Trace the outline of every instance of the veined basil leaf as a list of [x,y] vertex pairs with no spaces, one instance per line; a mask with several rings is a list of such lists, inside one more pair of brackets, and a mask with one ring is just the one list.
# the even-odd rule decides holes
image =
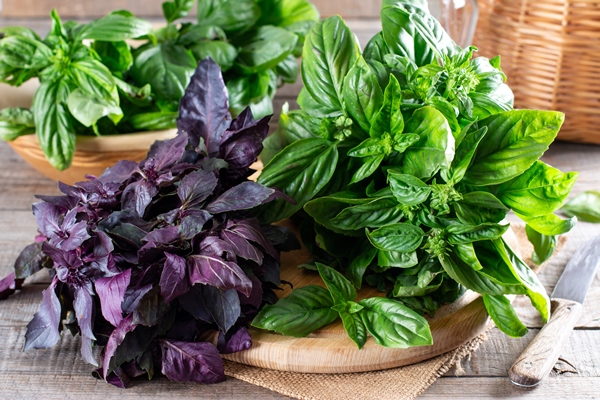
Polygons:
[[520,218],[528,224],[532,228],[538,232],[545,235],[552,236],[563,234],[569,232],[575,225],[577,221],[577,217],[572,217],[568,219],[564,220],[552,213],[535,217],[531,217],[515,213]]
[[339,314],[342,320],[345,329],[348,335],[357,345],[360,350],[366,342],[367,338],[367,331],[365,326],[360,315],[357,313],[340,312]]
[[448,275],[453,279],[468,289],[475,291],[481,294],[502,295],[516,292],[511,287],[492,280],[481,271],[477,271],[453,254],[447,255],[443,254],[438,256],[440,262]]
[[352,283],[357,289],[360,289],[362,285],[362,279],[367,268],[374,259],[378,251],[374,246],[366,239],[362,241],[361,245],[354,248],[351,252],[350,258],[351,260],[347,270],[346,271],[346,275]]
[[402,210],[398,208],[398,203],[393,197],[380,197],[366,203],[353,206],[344,209],[331,220],[331,224],[335,227],[344,230],[358,230],[367,227],[379,227],[398,222],[401,218],[403,214]]
[[294,290],[286,297],[271,305],[266,305],[253,320],[252,326],[263,329],[272,330],[287,335],[297,337],[304,337],[316,330],[335,321],[338,317],[338,313],[330,308],[334,305],[330,294],[326,289],[315,285],[308,285]]
[[355,64],[360,54],[359,48],[354,35],[338,15],[324,20],[314,25],[305,42],[301,72],[303,81],[306,89],[315,102],[319,104],[320,112],[324,114],[342,115],[343,107],[343,83],[350,70]]
[[189,49],[197,60],[203,60],[208,57],[211,57],[221,68],[222,72],[226,72],[233,66],[238,55],[238,50],[231,44],[223,40],[210,40],[206,41],[200,41],[189,47]]
[[122,41],[139,37],[149,34],[152,30],[152,26],[150,22],[145,20],[126,16],[119,14],[110,14],[85,25],[78,33],[78,39],[87,39],[107,41]]
[[349,72],[344,81],[343,88],[343,96],[347,112],[358,124],[365,133],[369,132],[374,119],[383,104],[383,93],[376,76],[362,56],[359,56],[357,62]]
[[320,191],[329,181],[333,175],[338,159],[337,144],[321,138],[310,138],[297,141],[284,149],[267,164],[258,178],[258,182],[265,186],[278,188],[296,200],[297,204],[291,204],[282,200],[278,200],[269,204],[267,208],[263,208],[263,222],[265,223],[277,221],[288,217],[300,209]]
[[388,172],[388,180],[392,192],[395,198],[402,204],[408,206],[416,206],[426,201],[431,192],[431,187],[419,179],[411,175],[401,173],[395,169],[390,169]]
[[578,220],[586,222],[599,223],[600,221],[600,192],[596,191],[586,191],[577,195],[567,202],[560,210],[570,217],[576,216]]
[[52,50],[44,43],[36,39],[23,36],[8,36],[0,39],[0,51],[2,63],[14,68],[40,70],[51,64]]
[[162,7],[164,16],[168,23],[170,23],[180,18],[186,17],[193,6],[195,0],[175,0],[173,1],[166,1],[162,3]]
[[99,119],[108,115],[115,124],[123,117],[123,112],[119,106],[102,98],[98,98],[78,88],[71,92],[67,100],[67,105],[73,117],[86,127],[89,127],[96,123]]
[[353,175],[350,183],[355,183],[365,179],[371,176],[379,167],[381,163],[384,159],[386,155],[383,154],[374,156],[369,156],[359,159],[362,164],[357,171]]
[[261,10],[268,10],[268,12],[262,12],[257,23],[259,25],[272,25],[286,27],[300,22],[309,21],[319,21],[319,12],[313,4],[306,0],[257,0]]
[[6,108],[1,110],[0,111],[0,139],[7,141],[13,140],[20,136],[35,133],[35,125],[33,113],[29,109],[23,108]]
[[549,145],[555,138],[564,120],[564,115],[558,112],[548,111],[514,110],[493,115],[477,123],[480,128],[484,126],[488,128],[487,133],[481,141],[472,164],[468,169],[463,179],[465,183],[473,185],[493,185],[503,183],[520,175],[530,168],[547,149]]
[[451,226],[447,228],[448,235],[447,240],[451,244],[471,243],[475,241],[497,239],[503,235],[507,231],[510,226],[509,224],[503,225],[492,223],[486,223],[475,226],[459,225]]
[[380,267],[387,267],[404,268],[404,269],[413,267],[418,264],[418,260],[416,252],[414,251],[406,253],[406,252],[391,251],[377,250],[377,265]]
[[455,255],[463,261],[468,265],[470,265],[473,269],[478,271],[484,269],[480,262],[478,258],[474,248],[473,243],[457,243],[452,246],[452,249]]
[[509,299],[502,295],[495,296],[493,295],[482,295],[484,304],[488,313],[499,329],[511,337],[523,337],[528,331],[527,327],[520,321]]
[[332,223],[333,218],[349,206],[363,204],[373,200],[361,198],[356,194],[351,192],[341,192],[326,196],[317,198],[310,201],[304,206],[304,210],[318,223],[335,232],[350,235],[362,236],[362,232],[355,233],[338,228]]
[[401,252],[405,253],[409,253],[417,249],[423,241],[424,233],[422,229],[417,226],[407,223],[397,223],[382,227],[371,232],[367,232],[367,236],[373,245],[380,250]]
[[123,72],[128,70],[131,66],[133,62],[133,57],[130,46],[124,41],[109,42],[109,41],[96,40],[92,43],[92,47],[100,57],[104,65],[112,72]]
[[461,181],[472,162],[478,146],[481,141],[487,132],[487,127],[483,127],[475,131],[466,134],[465,136],[458,146],[447,177],[443,176],[443,177],[447,182],[451,181],[455,184]]
[[220,27],[227,33],[236,33],[240,34],[254,26],[260,17],[261,11],[255,0],[198,0],[198,11],[197,16],[199,25]]
[[358,303],[365,307],[358,313],[368,331],[373,337],[377,343],[383,346],[393,348],[407,348],[413,346],[431,345],[433,341],[428,323],[424,318],[401,303],[390,299],[376,297],[362,300]]
[[355,289],[349,280],[347,279],[340,273],[334,269],[318,262],[316,264],[319,274],[325,283],[335,304],[344,304],[349,301],[355,301],[357,294]]
[[385,90],[383,100],[383,104],[375,116],[370,127],[369,134],[372,138],[382,138],[386,133],[394,137],[402,133],[404,129],[404,119],[401,112],[402,94],[400,84],[395,76],[391,73],[389,82]]
[[297,36],[285,29],[273,26],[262,26],[244,35],[242,41],[238,41],[238,45],[240,50],[236,61],[238,66],[246,74],[250,74],[276,67],[281,61],[285,60],[287,56],[291,54],[296,44]]
[[552,236],[544,235],[536,231],[528,225],[526,225],[526,231],[527,237],[534,247],[532,257],[532,261],[538,265],[542,264],[545,261],[550,258],[554,251],[556,247],[557,241],[557,236]]
[[417,142],[408,148],[404,153],[403,164],[400,170],[405,174],[409,174],[422,179],[426,179],[431,177],[441,168],[449,168],[454,157],[454,150],[455,141],[446,119],[441,113],[431,106],[427,106],[421,108],[414,112],[412,117],[407,121],[404,131],[417,134],[420,138]]
[[414,276],[399,275],[395,283],[394,287],[392,291],[392,295],[397,298],[408,297],[426,296],[437,290],[441,287],[443,280],[441,277],[438,278],[436,283],[424,286],[420,286],[417,284],[418,278]]
[[519,176],[511,180],[500,185],[497,190],[497,196],[502,202],[519,214],[529,217],[535,217],[552,213],[562,205],[576,181],[578,174],[577,172],[564,173],[540,161],[535,161],[529,169]]

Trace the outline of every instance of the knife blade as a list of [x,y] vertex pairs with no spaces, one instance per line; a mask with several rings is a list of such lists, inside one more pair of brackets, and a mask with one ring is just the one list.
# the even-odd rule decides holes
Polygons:
[[579,318],[583,308],[583,302],[593,281],[600,264],[600,235],[587,242],[576,251],[565,267],[550,297],[552,310],[551,316],[548,322],[517,359],[509,371],[509,378],[512,383],[521,387],[532,387],[537,385],[547,376],[557,360],[564,343],[568,338]]

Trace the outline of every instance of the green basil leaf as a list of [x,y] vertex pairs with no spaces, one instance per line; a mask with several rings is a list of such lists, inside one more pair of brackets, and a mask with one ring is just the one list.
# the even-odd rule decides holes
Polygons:
[[[505,208],[488,208],[484,206],[478,206],[465,201],[460,201],[452,204],[457,217],[461,222],[467,225],[477,225],[490,222],[500,223],[506,216],[509,210]],[[472,192],[475,193],[482,193],[480,192]]]
[[[384,56],[390,53],[390,51],[385,41],[383,36],[383,32],[379,32],[371,38],[365,47],[363,52],[363,56],[366,60],[379,62],[380,64],[384,64]],[[381,87],[385,87],[386,83]]]
[[[447,120],[450,127],[455,138],[458,138],[462,129],[462,128],[458,121],[457,116],[459,111],[456,106],[451,103],[444,98],[440,96],[434,96],[426,100],[426,103],[431,106],[432,106],[442,113]],[[458,139],[457,142],[458,145]]]
[[258,314],[252,322],[252,326],[263,329],[276,331],[285,335],[297,337],[304,337],[318,329],[335,321],[338,317],[338,313],[331,309],[333,302],[330,294],[326,289],[315,285],[309,285],[292,291],[288,296],[271,305],[266,305]]
[[4,38],[11,36],[20,36],[35,40],[41,40],[35,31],[32,30],[32,29],[20,26],[5,26],[0,28],[0,35]]
[[[483,119],[491,115],[503,112],[512,110],[512,107],[502,102],[502,98],[497,98],[490,94],[473,92],[468,94],[473,104],[473,110],[472,112],[473,118]],[[509,88],[510,93],[512,93]]]
[[495,296],[491,295],[482,295],[484,304],[488,313],[498,328],[510,337],[523,337],[528,331],[527,327],[520,321],[509,299],[502,295]]
[[178,112],[167,112],[161,111],[159,112],[139,113],[132,116],[127,120],[135,130],[141,131],[164,130],[174,128],[176,127],[176,121],[178,116]]
[[538,265],[542,264],[545,261],[551,257],[556,247],[557,243],[557,236],[552,236],[544,235],[536,231],[528,225],[526,225],[526,233],[529,240],[532,244],[534,248],[532,256],[532,261]]
[[470,265],[473,269],[478,271],[484,269],[480,262],[475,251],[474,247],[472,243],[457,243],[452,246],[454,254],[468,265]]
[[220,26],[227,34],[234,33],[239,34],[251,28],[259,19],[261,11],[255,0],[199,0],[197,16],[199,25],[210,26]]
[[578,174],[577,172],[564,173],[540,161],[535,161],[529,169],[519,176],[511,180],[500,185],[497,190],[497,196],[502,202],[519,214],[531,217],[535,217],[552,213],[562,205],[576,181]]
[[301,71],[303,82],[307,91],[318,105],[322,114],[342,115],[343,107],[343,83],[350,70],[355,64],[360,55],[360,51],[354,35],[339,16],[335,16],[326,19],[314,25],[305,42]]
[[358,235],[362,236],[362,232],[355,233],[338,228],[332,223],[332,219],[350,205],[364,204],[372,200],[370,199],[359,198],[358,195],[351,192],[341,192],[339,193],[335,193],[329,196],[318,197],[310,201],[304,206],[304,210],[318,223],[335,232],[350,235]]
[[203,60],[208,57],[211,57],[221,68],[222,72],[226,72],[233,66],[238,54],[237,48],[225,41],[217,40],[213,40],[209,41],[200,41],[189,47],[189,49],[197,60]]
[[153,91],[158,97],[169,100],[180,100],[196,68],[196,61],[189,51],[182,46],[174,44],[173,42],[166,42],[156,46],[143,46],[137,49],[134,53],[134,62],[130,72],[135,81],[139,85],[149,83]]
[[497,197],[492,194],[488,192],[478,191],[466,193],[462,195],[462,201],[468,204],[480,207],[488,208],[497,209],[508,211],[508,209]]
[[523,285],[527,289],[527,294],[531,301],[533,306],[538,310],[544,322],[548,320],[550,313],[550,300],[544,287],[537,276],[506,243],[503,239],[496,239],[493,243],[499,254],[511,270],[513,274]]
[[358,303],[365,308],[358,313],[368,331],[379,345],[392,348],[406,348],[414,346],[431,345],[433,341],[428,323],[424,318],[401,303],[390,299],[377,297],[362,300]]
[[427,106],[421,108],[414,112],[412,117],[407,121],[404,131],[419,135],[420,139],[404,152],[403,164],[401,168],[402,173],[412,175],[421,179],[427,179],[431,177],[441,168],[449,168],[454,157],[454,149],[455,141],[446,119],[441,113],[431,106]]
[[96,123],[99,119],[108,115],[115,124],[119,122],[123,116],[123,112],[119,106],[104,99],[96,97],[78,88],[71,92],[67,99],[67,105],[70,112],[73,117],[86,127],[89,127]]
[[23,36],[8,36],[0,39],[0,53],[2,57],[2,63],[14,68],[40,70],[51,64],[52,50],[45,44],[39,40]]
[[0,139],[7,141],[12,141],[18,137],[26,135],[35,133],[35,126],[31,127],[29,126],[16,124],[6,121],[2,120],[0,116]]
[[351,314],[346,312],[340,312],[339,314],[342,320],[345,329],[348,335],[357,345],[360,350],[366,342],[367,338],[367,333],[366,328],[359,314],[355,313]]
[[566,203],[560,210],[570,217],[576,216],[578,220],[586,222],[599,223],[600,221],[600,192],[596,191],[587,191],[578,194]]
[[377,156],[369,156],[359,159],[362,164],[359,168],[353,175],[350,183],[355,183],[365,179],[369,177],[376,171],[377,171],[381,163],[384,159],[386,155],[382,154]]
[[485,223],[475,226],[455,225],[447,228],[448,235],[447,239],[448,243],[452,244],[471,243],[476,241],[496,239],[500,238],[509,228],[510,224],[502,225],[494,223]]
[[392,73],[389,78],[389,82],[385,90],[383,100],[383,104],[375,116],[370,127],[369,134],[372,138],[381,138],[387,133],[394,137],[404,131],[404,119],[401,112],[402,94],[399,82]]
[[404,269],[413,267],[418,264],[418,260],[417,255],[415,251],[409,252],[390,251],[378,250],[377,253],[377,265],[381,267],[389,267],[402,268]]
[[462,285],[466,288],[481,294],[501,295],[516,292],[513,286],[507,286],[504,282],[500,283],[491,279],[482,270],[478,271],[474,269],[459,258],[453,254],[440,254],[438,258],[446,272],[454,280]]
[[[355,65],[349,72],[344,81],[343,88],[343,96],[347,112],[358,124],[365,133],[369,132],[376,115],[383,105],[384,101],[383,93],[376,76],[371,69],[363,57],[359,57]],[[400,112],[399,107],[396,111]]]
[[[231,112],[236,115],[242,112],[247,106],[259,103],[263,98],[268,97],[269,103],[271,99],[270,95],[274,84],[276,87],[276,77],[272,71],[268,70],[249,75],[240,75],[239,77],[228,80],[227,85],[229,96],[229,104]],[[261,118],[253,109],[253,116],[256,118]]]
[[289,54],[287,57],[276,66],[276,70],[277,74],[281,79],[283,83],[288,83],[292,84],[296,82],[298,76],[299,70],[299,64],[297,58],[293,54]]
[[258,0],[258,4],[261,10],[264,10],[261,15],[257,23],[259,25],[272,25],[286,27],[300,22],[309,21],[317,22],[319,19],[319,13],[317,9],[313,4],[306,0]]
[[182,18],[188,15],[194,3],[194,0],[175,0],[171,1],[166,1],[162,3],[162,7],[164,16],[168,23],[170,23],[180,18]]
[[386,142],[384,139],[376,138],[370,138],[365,140],[355,147],[348,151],[348,155],[352,157],[366,157],[377,156],[391,153],[392,149],[388,134],[388,139]]
[[97,40],[92,43],[92,47],[100,57],[104,65],[112,72],[125,72],[130,68],[133,62],[133,57],[130,46],[125,41],[117,41],[113,42]]
[[374,228],[398,222],[403,215],[402,210],[398,208],[398,203],[393,197],[383,197],[372,200],[366,203],[346,208],[339,213],[331,220],[331,224],[335,227],[344,230],[359,230],[367,227]]
[[297,204],[291,204],[282,200],[278,200],[269,204],[267,208],[263,208],[263,222],[268,223],[287,218],[300,209],[320,191],[329,181],[333,175],[337,164],[338,158],[337,144],[321,138],[310,138],[297,141],[284,149],[267,164],[258,178],[258,182],[267,187],[276,187],[296,200]]
[[347,279],[340,273],[334,269],[323,264],[317,262],[316,265],[320,275],[327,287],[335,304],[344,304],[349,301],[355,301],[357,294],[355,289],[349,280]]
[[485,125],[488,129],[487,133],[481,141],[472,164],[467,171],[463,179],[465,183],[473,185],[494,185],[503,183],[520,175],[530,168],[542,155],[556,136],[564,120],[564,115],[558,112],[548,111],[516,110],[496,114],[478,122],[479,129]]
[[515,214],[525,222],[532,228],[538,232],[545,235],[552,236],[563,234],[569,232],[575,225],[577,221],[577,217],[572,217],[568,219],[564,220],[554,214],[549,214],[533,217],[526,216],[515,212]]
[[451,164],[451,167],[449,171],[448,177],[443,177],[448,182],[452,181],[455,184],[461,181],[472,162],[479,144],[487,132],[487,127],[482,127],[482,128],[466,134],[465,136],[458,146],[455,156]]
[[378,250],[371,245],[369,241],[365,240],[359,245],[353,248],[350,255],[350,263],[346,271],[346,275],[355,287],[359,290],[362,286],[362,279],[367,268],[372,262],[377,254]]
[[75,150],[75,131],[65,103],[70,93],[69,84],[66,79],[50,82],[42,82],[34,96],[32,111],[36,117],[36,133],[44,154],[52,166],[59,170],[64,170],[70,166]]
[[442,284],[443,280],[440,276],[433,284],[422,287],[417,284],[418,278],[414,276],[399,275],[396,280],[392,293],[393,296],[399,298],[408,297],[425,296],[430,294],[434,292],[440,288]]
[[396,223],[379,228],[370,232],[367,231],[367,236],[372,244],[378,249],[388,251],[394,251],[406,253],[410,253],[418,248],[422,242],[424,235],[425,235],[422,229],[417,226],[407,223]]
[[243,35],[243,39],[237,43],[240,49],[237,59],[237,65],[246,74],[250,74],[269,69],[274,68],[293,52],[298,37],[285,29],[273,26],[263,26]]
[[427,200],[431,192],[431,187],[419,179],[411,175],[401,173],[395,169],[390,169],[388,172],[388,181],[390,185],[390,188],[395,198],[402,204],[408,206],[415,206],[421,204]]
[[150,22],[145,20],[126,16],[119,14],[111,14],[94,21],[84,26],[78,33],[78,40],[87,39],[109,41],[124,41],[130,39],[137,38],[148,34],[152,32],[152,26]]
[[119,97],[115,79],[109,69],[100,62],[92,59],[85,59],[71,63],[69,71],[75,82],[80,89],[92,96],[106,101],[116,106],[119,106]]
[[292,143],[301,139],[318,137],[316,133],[319,131],[320,121],[318,118],[312,117],[302,110],[294,110],[290,111],[288,106],[284,105],[281,112],[278,127],[278,131],[287,145]]

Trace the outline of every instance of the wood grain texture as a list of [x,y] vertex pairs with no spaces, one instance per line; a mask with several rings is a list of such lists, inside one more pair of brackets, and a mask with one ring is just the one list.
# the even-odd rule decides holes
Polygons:
[[514,385],[525,387],[530,387],[538,385],[548,374],[557,361],[563,346],[567,340],[580,316],[583,307],[580,303],[566,299],[554,298],[552,301],[552,315],[549,321],[516,360],[509,372],[509,378]]

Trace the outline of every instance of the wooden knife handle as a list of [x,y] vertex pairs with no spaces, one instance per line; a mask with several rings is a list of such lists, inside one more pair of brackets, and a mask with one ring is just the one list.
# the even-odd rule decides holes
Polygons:
[[531,387],[536,385],[547,376],[555,364],[559,356],[564,343],[566,341],[578,320],[582,312],[583,304],[573,301],[564,299],[554,298],[551,303],[552,307],[552,314],[549,321],[516,360],[509,372],[509,378],[512,383],[518,386],[525,387]]

